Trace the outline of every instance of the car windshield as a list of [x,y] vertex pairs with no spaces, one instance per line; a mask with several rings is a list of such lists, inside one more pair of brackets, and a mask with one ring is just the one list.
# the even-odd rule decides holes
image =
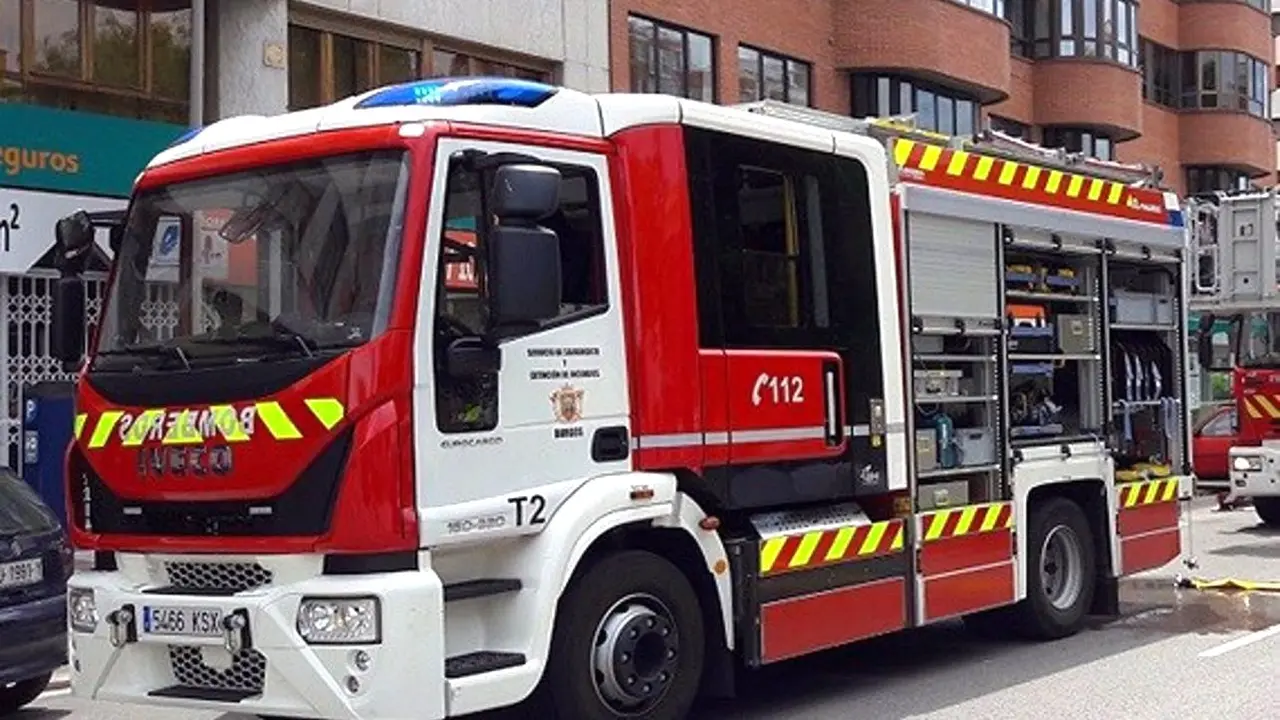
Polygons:
[[32,489],[23,481],[10,472],[0,470],[0,538],[22,534],[35,534],[48,532],[54,530],[58,524],[52,512],[48,510]]
[[133,203],[120,244],[115,278],[105,305],[94,368],[98,369],[120,358],[219,364],[249,357],[283,354],[315,355],[364,343],[384,330],[394,291],[408,165],[403,151],[395,150],[317,158],[176,184],[142,192]]

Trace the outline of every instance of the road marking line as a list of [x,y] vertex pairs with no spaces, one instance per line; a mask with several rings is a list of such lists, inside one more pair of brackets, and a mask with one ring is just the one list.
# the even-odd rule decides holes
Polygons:
[[1280,623],[1261,630],[1250,633],[1200,653],[1199,657],[1206,658],[1215,657],[1236,650],[1280,633]]

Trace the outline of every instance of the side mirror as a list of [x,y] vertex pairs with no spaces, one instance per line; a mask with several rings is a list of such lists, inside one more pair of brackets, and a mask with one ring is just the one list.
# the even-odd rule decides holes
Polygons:
[[480,337],[465,337],[453,341],[446,350],[445,363],[445,371],[451,377],[460,379],[481,377],[501,370],[501,350],[490,342]]
[[58,263],[63,274],[77,274],[82,271],[87,262],[90,251],[94,243],[95,229],[88,214],[84,210],[80,210],[58,220],[55,225],[55,236],[59,256]]
[[492,213],[498,217],[498,225],[490,232],[489,265],[491,320],[496,327],[535,323],[559,316],[561,301],[561,272],[559,239],[555,232],[539,226],[537,222],[559,209],[560,171],[547,166],[530,164],[504,165],[496,170],[491,197]]
[[535,228],[499,226],[490,233],[490,311],[493,324],[498,327],[536,323],[557,317],[560,312],[562,283],[559,238],[554,232],[541,227]]
[[66,365],[73,365],[82,359],[85,349],[85,283],[80,277],[64,277],[56,279],[53,300],[50,349],[53,357]]
[[506,224],[530,226],[554,212],[559,207],[560,171],[545,165],[517,164],[502,166],[495,171],[491,197],[491,210],[498,218],[500,224]]

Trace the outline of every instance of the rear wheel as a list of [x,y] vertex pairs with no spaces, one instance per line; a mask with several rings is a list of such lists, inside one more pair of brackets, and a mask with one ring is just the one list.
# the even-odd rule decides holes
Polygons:
[[0,718],[15,713],[37,699],[46,689],[52,677],[52,672],[37,677],[7,685],[0,684]]
[[549,698],[559,719],[604,720],[643,718],[650,720],[680,720],[688,715],[700,683],[705,655],[703,617],[695,591],[679,569],[661,557],[646,551],[630,550],[608,556],[592,565],[568,590],[560,603],[547,672]]
[[1097,580],[1095,548],[1088,520],[1079,505],[1064,497],[1053,497],[1037,505],[1030,514],[1028,526],[1027,597],[1017,608],[1018,629],[1026,636],[1036,639],[1055,639],[1076,633],[1082,626],[1087,612],[1092,602]]
[[1257,514],[1264,524],[1271,527],[1280,527],[1280,497],[1256,497],[1252,499]]

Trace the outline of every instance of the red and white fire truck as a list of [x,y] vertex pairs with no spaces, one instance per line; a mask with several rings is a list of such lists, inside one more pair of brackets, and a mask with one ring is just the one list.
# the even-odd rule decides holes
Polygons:
[[[1195,280],[1190,304],[1200,317],[1194,322],[1200,373],[1230,372],[1235,444],[1228,451],[1228,477],[1221,498],[1226,506],[1248,497],[1261,520],[1269,526],[1280,526],[1280,284],[1277,280],[1277,210],[1275,189],[1255,189],[1195,198],[1189,203],[1188,223],[1196,260]],[[1215,478],[1197,482],[1201,489],[1215,489]]]
[[[595,95],[511,79],[438,79],[382,88],[316,110],[223,120],[179,140],[141,173],[125,222],[110,233],[114,269],[78,384],[74,440],[67,459],[71,536],[95,561],[69,583],[72,683],[75,696],[267,715],[332,718],[446,718],[531,700],[571,718],[686,718],[697,693],[731,694],[737,673],[883,634],[955,618],[1052,639],[1076,632],[1085,614],[1117,611],[1118,579],[1177,559],[1187,471],[1184,221],[1180,202],[1120,167],[994,141],[958,140],[771,103],[731,108],[657,95]],[[59,224],[65,264],[57,292],[57,354],[74,362],[84,347],[84,265],[95,219],[78,213]]]

